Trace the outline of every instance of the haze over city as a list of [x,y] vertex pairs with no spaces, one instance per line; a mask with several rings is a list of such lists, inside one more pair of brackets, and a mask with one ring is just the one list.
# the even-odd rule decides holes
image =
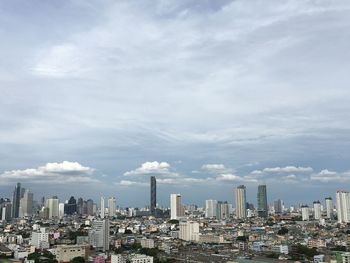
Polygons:
[[227,200],[233,203],[235,187],[242,184],[247,185],[247,200],[255,204],[258,184],[267,184],[269,202],[281,198],[288,204],[305,203],[335,195],[337,188],[348,188],[350,178],[349,125],[350,103],[349,74],[350,64],[350,3],[346,1],[282,1],[278,0],[197,1],[29,1],[9,0],[0,2],[0,192],[9,197],[16,183],[20,182],[34,193],[36,197],[58,195],[62,199],[68,199],[71,195],[97,199],[101,196],[117,196],[118,205],[144,206],[149,203],[149,178],[156,175],[158,188],[158,203],[169,206],[169,194],[181,192],[183,203],[203,205],[205,199]]

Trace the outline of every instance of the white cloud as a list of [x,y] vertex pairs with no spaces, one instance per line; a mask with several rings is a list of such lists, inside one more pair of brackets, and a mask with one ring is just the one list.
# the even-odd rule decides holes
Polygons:
[[224,164],[206,164],[202,165],[201,169],[206,172],[211,173],[217,174],[220,173],[227,173],[232,172],[232,169],[227,168]]
[[0,180],[1,184],[7,184],[12,183],[18,181],[22,182],[48,184],[53,183],[57,184],[78,183],[95,183],[100,181],[92,176],[94,172],[94,168],[86,167],[76,162],[65,161],[61,163],[48,163],[44,166],[41,166],[37,168],[32,168],[21,170],[16,170],[6,171],[0,175]]
[[160,162],[154,161],[152,162],[147,162],[143,163],[140,167],[134,170],[130,171],[124,173],[124,176],[139,176],[152,175],[156,175],[164,177],[179,177],[179,174],[170,170],[171,169],[170,165],[166,162]]
[[118,183],[116,183],[116,185],[125,186],[125,187],[136,186],[148,186],[149,184],[141,182],[132,181],[128,180],[122,180]]
[[[313,168],[309,167],[305,167],[287,166],[286,167],[282,167],[266,168],[263,169],[262,172],[267,173],[308,173],[313,172]],[[257,172],[256,170],[255,172]]]

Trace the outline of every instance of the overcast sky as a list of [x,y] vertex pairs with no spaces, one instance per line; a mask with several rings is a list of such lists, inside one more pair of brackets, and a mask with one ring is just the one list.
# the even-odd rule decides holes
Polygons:
[[234,188],[245,183],[249,201],[255,203],[258,183],[267,183],[269,203],[280,197],[289,204],[307,203],[333,195],[338,188],[349,189],[350,177],[350,2],[342,0],[233,0],[200,1],[196,0],[115,1],[103,0],[46,1],[5,0],[0,3],[0,196],[8,197],[17,181],[34,191],[35,197],[58,195],[63,201],[71,195],[97,199],[100,195],[116,196],[118,204],[124,206],[143,206],[149,204],[149,177],[155,174],[158,180],[158,201],[160,205],[169,205],[169,193],[182,193],[184,203],[203,205],[205,199],[234,201]]

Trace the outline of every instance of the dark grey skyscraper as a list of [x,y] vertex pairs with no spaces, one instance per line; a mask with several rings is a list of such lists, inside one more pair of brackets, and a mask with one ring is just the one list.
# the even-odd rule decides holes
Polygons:
[[258,208],[258,216],[266,218],[268,215],[267,195],[266,185],[259,185],[258,188],[257,198]]
[[18,218],[19,216],[20,201],[21,197],[21,184],[19,183],[18,182],[13,193],[12,204],[12,217],[14,218]]
[[155,215],[156,207],[156,180],[155,176],[151,176],[150,179],[150,210],[152,215]]

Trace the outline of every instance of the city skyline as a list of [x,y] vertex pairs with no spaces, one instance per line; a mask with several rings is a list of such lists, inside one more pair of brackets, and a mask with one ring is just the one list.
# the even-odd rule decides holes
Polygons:
[[[104,1],[67,1],[40,3],[40,9],[36,4],[16,0],[0,2],[1,19],[0,109],[0,194],[6,196],[12,195],[12,185],[18,182],[27,185],[35,194],[41,192],[46,196],[59,193],[68,199],[72,194],[96,199],[100,196],[118,196],[121,204],[144,206],[149,198],[149,176],[157,176],[157,200],[166,204],[170,193],[181,192],[185,200],[196,204],[208,199],[233,201],[232,188],[242,184],[247,185],[247,200],[256,200],[255,188],[260,184],[268,184],[270,200],[282,199],[287,203],[319,200],[320,192],[333,196],[339,188],[350,183],[349,149],[350,135],[350,105],[348,44],[350,39],[347,29],[350,25],[350,3],[343,1],[284,1],[272,0],[267,2],[236,0],[204,1],[199,5],[194,1]],[[284,185],[292,185],[297,195],[284,191]]]

